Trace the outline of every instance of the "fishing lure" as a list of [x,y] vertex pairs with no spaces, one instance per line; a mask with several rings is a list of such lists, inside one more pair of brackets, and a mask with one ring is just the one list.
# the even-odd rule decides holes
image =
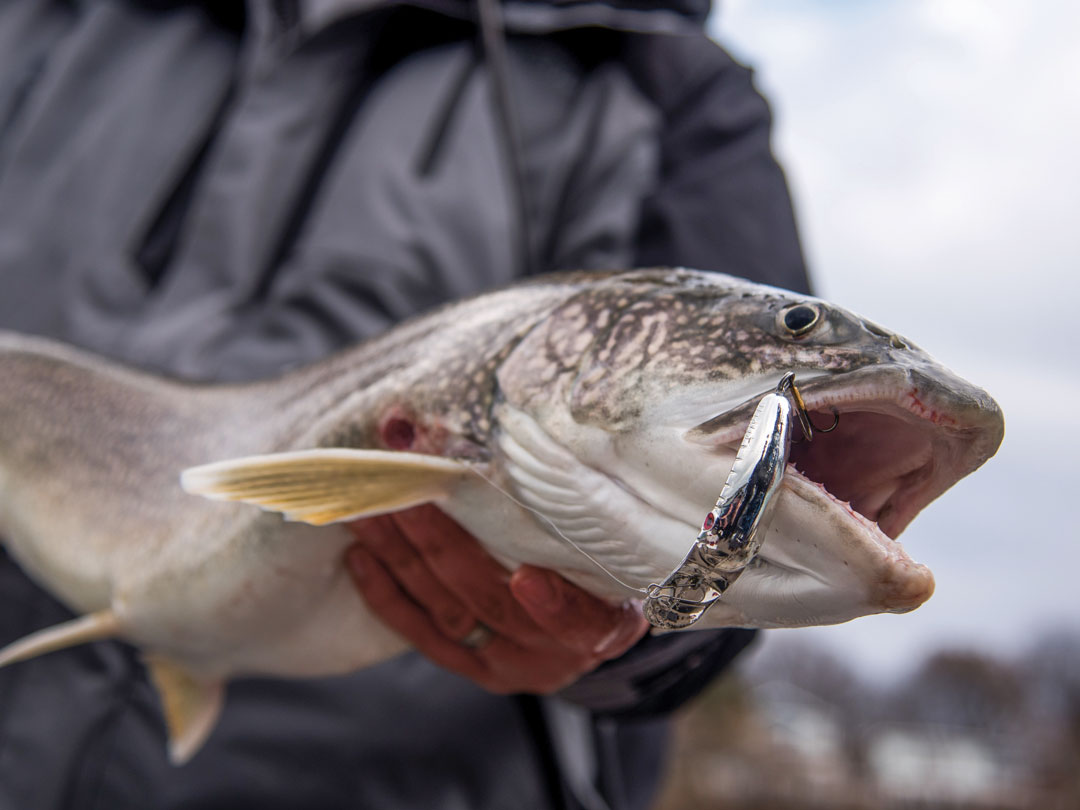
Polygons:
[[[814,429],[802,398],[794,383],[795,375],[789,372],[781,380],[775,390],[765,395],[759,403],[751,419],[730,472],[713,509],[707,514],[694,544],[682,562],[662,583],[649,585],[642,609],[646,618],[656,628],[673,630],[685,628],[696,622],[753,561],[762,545],[790,453],[793,403],[805,440],[812,440]],[[817,430],[826,434],[837,427],[835,421],[830,428]]]

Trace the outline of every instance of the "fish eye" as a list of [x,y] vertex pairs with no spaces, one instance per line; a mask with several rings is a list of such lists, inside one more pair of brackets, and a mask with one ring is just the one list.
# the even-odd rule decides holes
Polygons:
[[791,337],[798,337],[806,334],[818,324],[821,318],[820,310],[816,306],[805,303],[799,303],[784,310],[779,314],[778,321]]

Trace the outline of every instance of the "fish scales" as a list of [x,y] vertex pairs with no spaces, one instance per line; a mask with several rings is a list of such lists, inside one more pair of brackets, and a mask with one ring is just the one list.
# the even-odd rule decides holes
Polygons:
[[758,558],[695,626],[785,627],[840,622],[871,613],[911,611],[933,593],[933,576],[894,539],[924,506],[993,455],[1004,433],[1001,412],[989,395],[945,369],[905,339],[819,299],[687,269],[546,276],[435,310],[326,360],[265,381],[225,385],[183,383],[145,374],[48,341],[3,334],[0,348],[0,537],[26,571],[83,617],[0,650],[0,666],[83,641],[118,636],[142,647],[163,700],[174,760],[185,761],[213,729],[227,679],[240,675],[299,677],[341,673],[374,663],[406,648],[359,599],[340,561],[352,538],[341,522],[433,501],[508,565],[545,565],[605,599],[636,598],[680,563],[725,480],[755,404],[785,373],[794,372],[812,414],[841,417],[836,432],[794,448]]
[[890,334],[876,335],[850,319],[837,318],[829,325],[832,331],[829,342],[794,343],[776,332],[775,315],[792,300],[788,296],[767,293],[746,294],[746,285],[733,280],[728,286],[667,285],[672,278],[696,279],[693,274],[665,276],[656,272],[580,292],[555,309],[527,339],[518,363],[499,372],[501,388],[519,391],[523,397],[550,398],[552,384],[570,389],[575,419],[615,425],[633,417],[642,404],[638,392],[647,378],[653,386],[684,386],[704,379],[721,380],[760,375],[787,368],[816,368],[826,370],[849,370],[890,360]]

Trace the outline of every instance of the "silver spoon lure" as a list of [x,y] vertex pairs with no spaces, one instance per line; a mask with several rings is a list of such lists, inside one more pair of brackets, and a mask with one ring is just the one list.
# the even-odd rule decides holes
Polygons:
[[780,381],[776,389],[763,397],[753,414],[730,472],[713,509],[707,515],[695,542],[682,562],[662,583],[649,585],[643,607],[644,616],[655,628],[672,630],[686,628],[698,621],[710,605],[717,601],[755,558],[761,548],[789,456],[793,402],[806,440],[812,440],[813,433],[802,398],[794,384],[795,375],[789,372]]

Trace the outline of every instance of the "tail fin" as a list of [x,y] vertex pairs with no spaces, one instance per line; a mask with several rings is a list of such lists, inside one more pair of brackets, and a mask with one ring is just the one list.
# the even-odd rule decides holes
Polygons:
[[0,650],[0,667],[79,644],[116,637],[120,631],[120,623],[111,608],[85,615],[63,623],[46,628],[19,639]]

